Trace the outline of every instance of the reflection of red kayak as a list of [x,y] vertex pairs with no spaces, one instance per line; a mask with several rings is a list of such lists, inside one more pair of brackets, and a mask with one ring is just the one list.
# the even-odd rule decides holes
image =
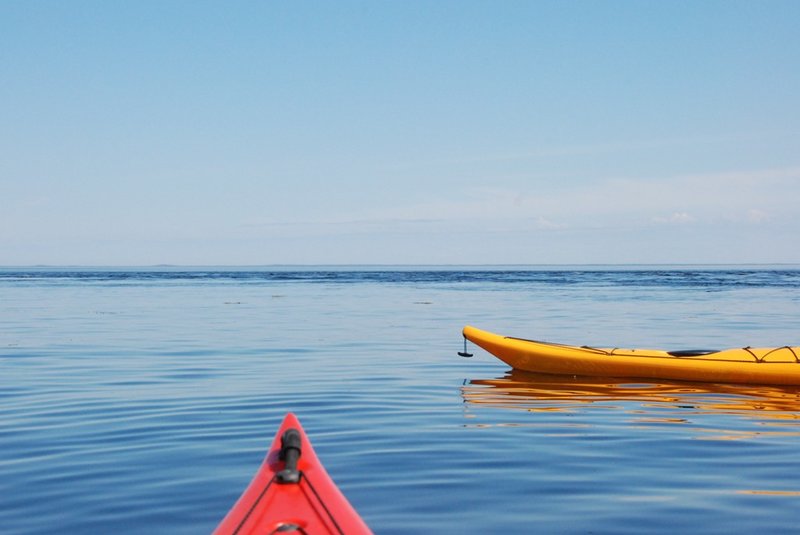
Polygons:
[[315,534],[371,534],[370,530],[336,486],[318,459],[305,433],[296,417],[289,412],[285,418],[262,465],[243,494],[215,531],[214,535],[241,534],[304,533]]

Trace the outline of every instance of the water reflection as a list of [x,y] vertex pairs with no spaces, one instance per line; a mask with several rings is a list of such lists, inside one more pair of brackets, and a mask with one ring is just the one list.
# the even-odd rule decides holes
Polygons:
[[[593,409],[623,411],[629,423],[643,426],[673,424],[692,424],[697,438],[721,440],[738,440],[766,434],[773,436],[800,436],[800,387],[663,382],[653,383],[635,383],[621,379],[548,375],[512,370],[502,377],[491,379],[473,379],[462,385],[462,396],[469,411],[474,412],[483,408],[544,413],[578,413]],[[707,418],[715,415],[728,416],[721,420]],[[721,426],[708,426],[710,420]]]

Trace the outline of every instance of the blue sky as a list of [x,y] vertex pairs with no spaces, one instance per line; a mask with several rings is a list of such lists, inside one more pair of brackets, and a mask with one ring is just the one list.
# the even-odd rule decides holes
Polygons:
[[800,1],[779,1],[363,2],[43,1],[4,0],[0,12],[0,265],[307,264],[800,263]]

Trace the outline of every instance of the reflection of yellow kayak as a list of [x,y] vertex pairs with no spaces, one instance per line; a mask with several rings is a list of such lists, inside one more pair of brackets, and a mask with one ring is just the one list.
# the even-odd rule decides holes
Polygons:
[[472,379],[462,387],[462,396],[469,405],[505,409],[516,409],[532,412],[556,412],[569,411],[578,406],[590,404],[604,404],[610,406],[631,402],[641,407],[675,408],[693,413],[708,412],[747,416],[752,413],[758,413],[760,418],[768,418],[772,420],[800,420],[800,388],[794,386],[738,385],[671,382],[661,380],[644,383],[633,383],[629,381],[595,377],[580,377],[542,374],[511,369],[504,377],[488,379]]
[[736,383],[800,385],[800,347],[754,348],[731,349],[720,351],[685,351],[671,352],[660,350],[580,347],[549,343],[502,336],[466,325],[463,330],[464,337],[516,369],[542,373],[589,376],[654,378],[691,381]]
[[[641,429],[650,429],[654,426],[673,425],[690,426],[693,438],[705,440],[753,440],[768,437],[800,437],[800,386],[692,383],[657,380],[638,382],[622,379],[542,374],[511,369],[504,376],[490,379],[472,379],[461,387],[462,397],[470,410],[467,418],[478,418],[485,409],[518,412],[506,420],[499,414],[494,414],[488,424],[482,418],[475,422],[478,427],[495,425],[512,426],[529,425],[548,426],[549,432],[572,433],[578,428],[593,426],[592,422],[605,422],[604,418],[550,419],[519,417],[520,411],[531,415],[542,413],[551,415],[555,413],[578,415],[594,410],[627,413],[625,421]],[[726,415],[710,422],[702,415]],[[800,491],[775,491],[796,496],[800,496]],[[754,490],[741,492],[762,493]]]

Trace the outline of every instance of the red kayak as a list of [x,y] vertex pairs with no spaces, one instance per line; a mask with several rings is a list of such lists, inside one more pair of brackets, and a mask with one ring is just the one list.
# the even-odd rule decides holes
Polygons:
[[368,534],[372,533],[329,476],[316,455],[308,438],[294,414],[288,412],[264,461],[248,487],[214,532],[215,535],[292,533],[305,534]]

